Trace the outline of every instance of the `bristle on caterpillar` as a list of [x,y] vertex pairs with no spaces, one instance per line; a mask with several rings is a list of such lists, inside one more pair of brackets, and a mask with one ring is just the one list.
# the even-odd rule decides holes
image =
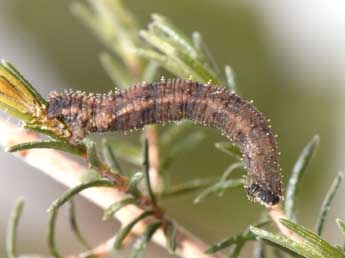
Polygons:
[[223,87],[217,87],[212,85],[178,79],[174,80],[162,79],[159,83],[146,83],[124,90],[113,93],[103,94],[95,94],[76,91],[66,91],[62,93],[52,92],[49,97],[49,106],[48,117],[53,118],[59,117],[68,125],[72,133],[70,143],[79,144],[87,134],[94,132],[121,131],[125,132],[144,127],[148,124],[157,124],[185,119],[189,119],[202,124],[218,128],[241,149],[248,172],[246,179],[246,188],[249,198],[258,201],[262,204],[269,207],[278,203],[282,199],[281,176],[279,172],[277,144],[274,136],[267,121],[259,111],[253,106],[252,101],[247,101]]

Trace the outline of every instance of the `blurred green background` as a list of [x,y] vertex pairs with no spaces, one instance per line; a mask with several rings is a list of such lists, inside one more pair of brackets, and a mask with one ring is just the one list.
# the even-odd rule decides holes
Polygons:
[[[305,22],[309,25],[311,21],[300,19],[300,26],[291,31],[295,17],[286,15],[276,20],[278,9],[270,2],[256,4],[250,1],[232,1],[192,0],[184,1],[132,0],[126,2],[138,18],[142,28],[146,27],[152,13],[159,13],[168,17],[185,32],[190,33],[197,29],[201,33],[219,65],[229,64],[235,72],[240,95],[248,99],[254,99],[257,107],[272,120],[272,128],[279,136],[278,140],[281,153],[281,164],[286,181],[296,158],[304,146],[316,132],[321,136],[321,144],[317,154],[303,181],[303,187],[298,203],[300,222],[309,227],[313,227],[321,201],[337,171],[343,168],[344,119],[343,112],[344,77],[335,69],[344,63],[335,62],[337,50],[331,49],[333,38],[323,39],[324,45],[317,41],[315,50],[308,50],[303,58],[303,48],[313,44],[314,38],[307,34],[305,39],[301,38]],[[69,12],[69,0],[52,1],[40,0],[30,1],[2,0],[0,4],[0,56],[14,63],[38,89],[46,94],[52,89],[65,88],[83,89],[92,91],[106,91],[114,87],[98,62],[98,55],[104,47],[84,25]],[[4,235],[9,209],[18,195],[24,195],[27,201],[28,210],[24,213],[19,248],[26,252],[46,252],[45,236],[47,215],[44,211],[48,205],[64,188],[46,178],[38,172],[13,159],[9,154],[1,153],[0,158],[4,165],[1,170],[0,225],[0,235]],[[263,208],[246,200],[243,189],[229,190],[223,198],[212,198],[198,205],[192,205],[193,195],[163,202],[169,215],[205,241],[212,242],[240,231],[260,217]],[[203,128],[207,135],[206,140],[198,147],[181,155],[170,170],[172,182],[182,182],[189,179],[221,174],[232,159],[213,148],[213,142],[225,140],[215,129]],[[78,199],[79,213],[83,229],[94,244],[115,232],[115,222],[100,223],[100,211],[85,201]],[[339,241],[340,234],[336,230],[334,217],[344,217],[344,190],[340,190],[327,226],[326,237],[333,241]],[[68,232],[68,225],[61,218],[60,246],[67,252],[78,250],[78,246]],[[0,256],[4,257],[4,236],[0,240]],[[339,60],[344,61],[343,51],[339,48]],[[290,42],[301,48],[291,47]]]

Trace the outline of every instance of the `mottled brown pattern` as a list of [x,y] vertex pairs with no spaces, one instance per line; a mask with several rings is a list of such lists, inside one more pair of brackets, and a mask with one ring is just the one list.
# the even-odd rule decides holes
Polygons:
[[234,93],[229,91],[222,87],[216,87],[211,85],[177,79],[164,81],[156,83],[135,85],[127,90],[106,94],[88,94],[81,92],[66,91],[62,94],[54,92],[50,93],[49,104],[49,118],[60,117],[70,128],[72,132],[71,143],[78,144],[89,133],[95,132],[118,131],[127,131],[140,128],[148,124],[157,124],[185,119],[189,119],[203,124],[221,129],[227,137],[240,147],[248,170],[246,186],[248,196],[267,206],[273,205],[279,202],[282,195],[278,161],[276,141],[267,122],[261,113],[249,102],[244,100]]

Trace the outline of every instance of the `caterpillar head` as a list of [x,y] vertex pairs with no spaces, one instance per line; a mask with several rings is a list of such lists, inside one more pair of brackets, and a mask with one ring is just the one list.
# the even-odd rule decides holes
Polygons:
[[281,193],[275,193],[269,190],[266,190],[258,184],[256,183],[252,183],[252,184],[246,187],[246,190],[249,198],[255,200],[253,201],[257,201],[263,205],[267,207],[270,207],[275,205],[279,203],[282,198],[281,197]]
[[65,97],[62,95],[56,92],[52,92],[49,96],[49,100],[48,117],[49,118],[51,119],[56,118],[63,116],[67,109],[68,111],[70,104],[70,99]]

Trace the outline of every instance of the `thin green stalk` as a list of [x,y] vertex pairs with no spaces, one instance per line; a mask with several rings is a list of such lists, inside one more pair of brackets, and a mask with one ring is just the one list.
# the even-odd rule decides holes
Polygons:
[[76,214],[74,201],[72,198],[69,203],[69,220],[71,229],[75,236],[79,241],[87,250],[91,249],[91,246],[86,240],[83,236],[80,230],[79,226],[77,222]]
[[124,207],[131,204],[135,204],[136,202],[136,200],[134,198],[130,197],[123,199],[122,200],[111,205],[107,208],[105,210],[103,216],[103,220],[105,220],[109,218],[114,216],[116,213],[118,211]]
[[124,172],[119,163],[111,147],[106,138],[103,138],[102,143],[103,144],[102,149],[104,158],[106,163],[110,168],[112,172],[122,174],[120,175],[124,175]]
[[155,232],[161,227],[162,223],[161,221],[157,221],[157,222],[152,223],[148,226],[143,234],[137,239],[133,245],[132,252],[130,257],[133,258],[139,258],[141,254],[145,248],[147,244],[151,239]]
[[130,232],[135,225],[140,221],[149,216],[153,215],[155,213],[151,210],[147,210],[149,211],[145,211],[136,218],[133,220],[117,233],[114,245],[115,250],[116,249],[120,249],[122,245],[122,243],[126,237]]
[[49,220],[48,241],[48,245],[51,255],[55,257],[56,258],[61,258],[60,252],[58,250],[56,243],[55,237],[55,233],[56,221],[59,209],[63,204],[70,200],[74,196],[80,192],[88,188],[95,187],[114,187],[114,184],[107,180],[103,179],[99,180],[97,180],[79,185],[67,191],[63,194],[56,200],[52,203],[48,209],[49,214],[50,212]]
[[286,192],[285,211],[288,218],[293,219],[295,210],[295,200],[298,193],[300,182],[311,160],[315,153],[320,140],[318,135],[315,135],[311,140],[305,147],[299,156],[293,168],[292,173],[290,177]]
[[150,171],[149,156],[148,141],[149,140],[145,139],[144,146],[144,168],[146,184],[149,195],[153,206],[157,205],[156,199],[152,189],[150,178]]
[[6,244],[6,251],[8,258],[17,258],[16,247],[17,233],[17,229],[20,218],[21,217],[24,206],[24,200],[20,198],[16,200],[16,202],[15,206],[12,211],[10,217],[7,229]]
[[102,65],[104,69],[117,88],[124,89],[128,87],[132,84],[131,83],[130,74],[129,74],[127,69],[124,69],[123,64],[118,63],[116,60],[107,53],[101,53],[99,58]]
[[160,193],[160,198],[163,199],[173,198],[182,195],[197,191],[197,190],[204,189],[204,188],[212,185],[217,182],[217,179],[213,178],[199,178],[201,179],[196,179],[185,182],[180,184],[174,185],[172,186]]
[[140,182],[144,179],[145,175],[141,172],[136,172],[129,180],[129,181],[127,185],[127,192],[130,193],[135,197],[139,195],[139,193],[138,186]]
[[84,142],[87,149],[87,152],[89,164],[91,167],[92,168],[98,168],[100,165],[101,164],[97,154],[95,143],[91,140],[89,139],[85,139]]
[[324,225],[325,222],[332,203],[336,194],[339,189],[340,185],[342,182],[344,178],[344,174],[340,171],[334,180],[326,195],[321,206],[319,216],[316,225],[316,231],[319,236],[320,234],[321,236]]
[[75,146],[70,144],[66,142],[56,141],[37,141],[35,142],[31,142],[23,143],[11,146],[6,149],[7,152],[14,152],[23,151],[31,149],[36,149],[40,148],[49,149],[53,149],[70,153],[78,156],[82,156],[85,152],[85,148],[82,146]]
[[170,254],[174,254],[176,249],[177,244],[176,241],[176,228],[172,222],[168,222],[166,225],[164,232],[166,236],[167,241],[166,243],[168,250]]
[[225,66],[225,70],[226,80],[227,85],[229,89],[235,92],[237,92],[237,88],[236,83],[235,76],[230,66],[226,65],[228,66]]

